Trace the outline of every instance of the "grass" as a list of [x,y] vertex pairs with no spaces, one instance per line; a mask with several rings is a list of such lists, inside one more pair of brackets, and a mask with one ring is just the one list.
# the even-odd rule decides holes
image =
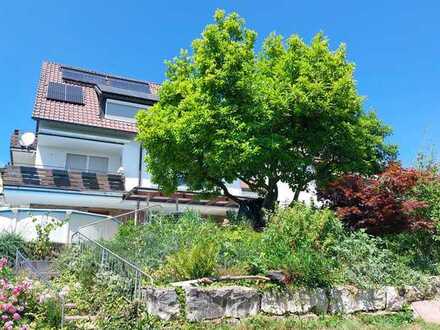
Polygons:
[[254,330],[267,329],[271,330],[296,329],[318,330],[331,329],[354,330],[365,329],[369,329],[385,330],[390,329],[411,330],[415,329],[440,330],[440,325],[428,324],[418,319],[414,319],[410,310],[398,313],[382,315],[378,314],[359,314],[351,316],[322,316],[318,318],[291,317],[277,318],[266,316],[259,316],[243,320],[235,324],[227,321],[217,324],[207,323],[175,325],[169,328],[176,328],[186,330],[211,329],[212,330],[227,330],[231,329],[240,330]]

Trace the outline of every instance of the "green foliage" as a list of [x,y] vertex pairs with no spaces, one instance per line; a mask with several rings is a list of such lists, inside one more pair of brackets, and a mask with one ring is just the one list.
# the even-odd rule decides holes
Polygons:
[[176,253],[168,256],[164,267],[160,272],[166,274],[169,280],[185,280],[211,276],[215,275],[218,262],[219,247],[217,243],[211,239],[205,239],[205,240],[198,242],[190,248],[180,250]]
[[37,239],[31,242],[30,246],[32,256],[39,259],[44,259],[48,258],[53,257],[54,253],[54,244],[50,240],[50,234],[56,229],[62,226],[63,224],[62,222],[55,219],[49,219],[43,223],[40,223],[38,219],[34,217],[33,222],[35,225],[35,229],[37,233]]
[[438,236],[426,231],[418,231],[414,233],[404,233],[397,235],[388,236],[384,238],[385,247],[390,250],[409,268],[424,274],[431,275],[440,275],[440,245],[438,241]]
[[124,297],[124,286],[120,284],[126,280],[109,272],[98,272],[96,284],[92,289],[94,293],[94,303],[97,308],[97,319],[95,324],[96,328],[101,329],[117,330],[122,329],[127,330],[132,329],[139,330],[152,328],[158,324],[157,320],[149,315],[146,311],[145,306],[141,301],[128,302]]
[[235,13],[228,15],[218,9],[214,15],[215,22],[207,26],[199,39],[193,41],[191,54],[186,51],[168,63],[167,78],[160,90],[160,101],[148,110],[139,112],[137,117],[138,139],[147,151],[145,160],[153,179],[163,191],[170,193],[176,190],[182,177],[190,189],[215,194],[221,191],[233,199],[224,184],[240,178],[264,198],[263,207],[273,210],[277,195],[277,181],[286,182],[297,194],[313,181],[320,183],[328,180],[335,175],[348,172],[371,173],[381,168],[387,160],[395,155],[395,147],[386,144],[383,139],[390,134],[390,129],[382,124],[373,113],[363,113],[362,99],[358,94],[354,78],[354,64],[347,62],[345,48],[342,44],[336,51],[330,50],[328,40],[320,33],[308,44],[295,35],[283,40],[281,36],[273,34],[266,38],[260,51],[255,53],[256,32],[245,27],[244,20]]
[[[158,216],[150,223],[136,227],[132,224],[123,225],[114,240],[108,243],[113,251],[140,265],[160,283],[216,275],[231,275],[264,274],[269,270],[284,270],[294,285],[315,286],[329,286],[339,283],[348,283],[363,287],[410,284],[422,281],[428,276],[440,274],[440,247],[434,236],[427,232],[419,231],[396,235],[388,235],[380,238],[371,236],[362,231],[352,232],[344,230],[341,222],[331,210],[310,208],[301,204],[296,204],[290,208],[277,210],[269,216],[268,226],[261,232],[255,232],[247,225],[217,224],[208,219],[204,219],[193,213],[187,213],[178,218]],[[77,264],[74,269],[80,270],[79,275],[86,272]],[[93,264],[87,260],[87,265]]]
[[436,233],[435,237],[440,243],[440,167],[436,166],[431,168],[431,176],[420,181],[418,185],[414,189],[413,194],[417,199],[426,203],[426,207],[425,211],[423,215],[428,218],[435,222],[436,228]]
[[16,233],[8,232],[5,231],[0,233],[0,257],[7,257],[10,262],[14,262],[16,255],[16,250],[25,251],[26,244],[22,236]]
[[256,253],[257,238],[259,234],[254,232],[248,225],[230,225],[222,227],[208,219],[203,219],[195,213],[189,212],[184,214],[178,219],[173,217],[157,216],[149,223],[143,226],[135,226],[132,222],[122,226],[113,241],[105,243],[110,249],[148,270],[156,270],[165,264],[166,259],[173,254],[178,261],[181,254],[184,258],[191,251],[197,256],[200,244],[211,244],[206,242],[207,238],[217,243],[217,247],[212,251],[220,257],[216,258],[219,270],[236,267],[241,268],[246,267],[247,263]]
[[[331,247],[329,255],[340,264],[341,279],[343,282],[353,284],[359,287],[371,287],[383,285],[391,285],[414,284],[421,280],[422,274],[413,269],[405,262],[404,258],[405,252],[401,254],[398,252],[404,252],[386,248],[387,242],[381,238],[371,236],[363,231],[355,231],[357,232],[348,233],[336,244]],[[389,236],[390,239],[394,236]]]
[[87,288],[91,287],[95,284],[96,280],[96,275],[99,269],[99,265],[96,260],[97,256],[93,250],[85,250],[81,252],[78,247],[74,246],[73,248],[67,249],[58,257],[56,261],[57,265],[57,269],[61,270],[64,275],[74,276],[79,282],[82,286]]
[[261,257],[267,269],[284,269],[291,276],[294,283],[309,286],[328,286],[334,279],[331,271],[335,266],[334,262],[326,256],[328,248],[337,241],[342,232],[342,228],[339,220],[335,217],[333,213],[327,210],[319,211],[298,204],[288,209],[281,209],[271,217],[269,224],[262,236],[261,246]]
[[276,330],[299,329],[318,330],[333,329],[356,330],[362,329],[375,330],[380,330],[397,329],[404,330],[427,329],[439,329],[437,325],[425,323],[419,319],[414,318],[412,311],[407,310],[396,313],[379,315],[375,314],[337,315],[327,315],[316,318],[309,318],[293,316],[285,316],[281,318],[275,318],[265,315],[259,315],[242,320],[236,324],[232,324],[226,320],[219,324],[215,323],[191,324],[186,323],[178,327],[179,329],[192,330],[200,329],[215,330],[230,330],[234,329],[245,330],[256,330],[265,329]]
[[215,224],[210,221],[203,219],[194,213],[188,212],[178,219],[172,217],[160,216],[156,217],[149,223],[141,227],[135,226],[132,222],[122,226],[114,240],[106,243],[109,248],[119,254],[137,263],[147,269],[156,268],[164,263],[166,257],[186,247],[190,247],[195,242],[206,237],[212,237],[218,229]]

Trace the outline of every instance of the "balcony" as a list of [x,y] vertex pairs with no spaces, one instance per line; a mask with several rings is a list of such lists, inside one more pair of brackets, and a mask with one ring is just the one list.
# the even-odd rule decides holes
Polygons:
[[30,187],[81,191],[124,192],[124,179],[123,175],[106,173],[106,174],[61,169],[30,166],[8,166],[2,170],[2,174],[3,186]]
[[10,146],[11,150],[13,149],[25,151],[35,151],[36,149],[37,143],[37,139],[29,146],[27,147],[20,144],[20,138],[23,133],[26,133],[23,131],[18,130],[20,129],[15,129],[11,135],[10,140]]

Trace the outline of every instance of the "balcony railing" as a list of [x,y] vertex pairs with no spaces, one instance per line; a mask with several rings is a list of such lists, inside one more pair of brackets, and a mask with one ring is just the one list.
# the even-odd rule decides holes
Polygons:
[[55,188],[80,191],[91,190],[110,192],[120,192],[124,191],[124,176],[117,174],[105,174],[61,169],[30,166],[19,166],[13,165],[3,169],[2,177],[4,186],[22,186],[48,188]]

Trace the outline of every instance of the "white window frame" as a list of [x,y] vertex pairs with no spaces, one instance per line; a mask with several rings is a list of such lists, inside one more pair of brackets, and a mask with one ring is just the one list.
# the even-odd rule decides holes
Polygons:
[[108,103],[110,103],[122,105],[130,106],[140,109],[138,110],[146,109],[149,107],[148,105],[135,103],[124,101],[117,100],[113,99],[106,99],[105,112],[105,118],[122,121],[136,123],[136,119],[135,118],[112,115],[107,113],[107,107]]
[[[93,157],[106,158],[107,160],[107,168],[106,172],[99,172],[93,171],[93,173],[109,173],[110,162],[110,158],[106,156],[98,155],[91,155],[75,153],[68,152],[67,154],[66,152],[65,163],[65,168],[66,170],[77,171],[82,171],[89,172],[90,170],[90,158]],[[67,161],[68,155],[73,155],[86,157],[86,168],[84,169],[71,169],[67,168]]]

